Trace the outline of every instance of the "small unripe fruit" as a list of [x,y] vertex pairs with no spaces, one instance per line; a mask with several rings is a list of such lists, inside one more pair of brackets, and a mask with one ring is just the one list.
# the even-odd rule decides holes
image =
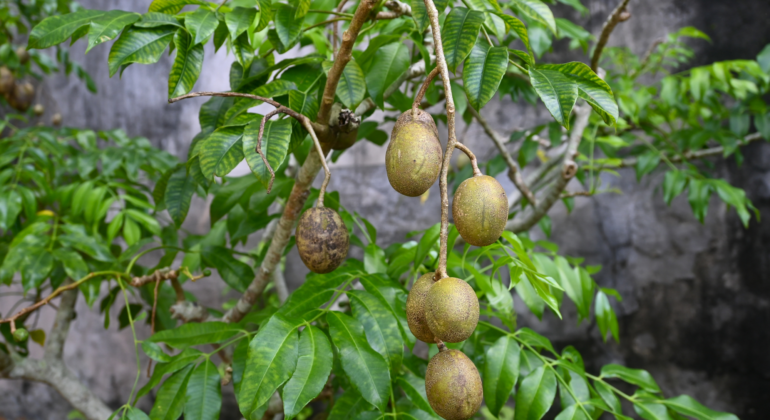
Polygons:
[[478,299],[472,287],[462,280],[457,278],[448,277],[440,280],[432,285],[426,297],[426,319],[431,332],[444,342],[455,343],[466,340],[473,332],[477,325],[480,312]]
[[408,110],[399,117],[393,129],[386,154],[386,168],[388,179],[392,187],[401,194],[411,197],[416,197],[421,195],[433,185],[438,177],[441,169],[443,154],[436,126],[430,114],[421,110],[417,110],[416,117],[413,118],[412,110]]
[[13,93],[7,97],[9,104],[16,109],[23,112],[29,109],[34,99],[35,93],[35,87],[29,82],[25,82],[23,83],[17,83],[14,88]]
[[333,271],[342,263],[347,256],[349,245],[349,235],[347,229],[339,215],[332,209],[323,207],[309,208],[300,219],[296,231],[296,242],[299,254],[303,262],[311,271],[321,274]]
[[15,330],[13,334],[14,340],[18,342],[22,342],[26,340],[29,336],[29,331],[24,328],[19,328]]
[[60,125],[62,122],[62,118],[61,114],[57,113],[53,115],[52,120],[52,124],[56,126]]
[[406,314],[409,328],[413,335],[418,339],[427,343],[435,343],[435,337],[428,326],[426,318],[426,308],[425,301],[429,290],[434,283],[434,273],[428,273],[420,277],[414,284],[409,293],[406,304]]
[[204,269],[203,271],[203,275],[207,277],[210,276],[211,276],[212,273],[210,269]]
[[483,399],[483,391],[482,382],[477,368],[466,355],[459,351],[450,349],[439,352],[430,361],[427,367],[425,381],[427,398],[430,405],[437,414],[447,420],[466,420],[472,417],[478,410]]
[[11,94],[13,93],[15,77],[9,68],[3,65],[0,69],[0,94]]
[[33,108],[35,115],[40,116],[44,114],[45,110],[44,106],[41,104],[36,104]]
[[505,227],[508,215],[508,203],[505,191],[498,181],[490,175],[473,176],[461,183],[455,193],[452,208],[453,219],[458,231],[463,239],[469,244],[481,247],[489,245],[497,241]]
[[25,64],[29,62],[30,56],[29,52],[27,50],[24,46],[21,46],[16,49],[16,54],[18,57],[21,64]]

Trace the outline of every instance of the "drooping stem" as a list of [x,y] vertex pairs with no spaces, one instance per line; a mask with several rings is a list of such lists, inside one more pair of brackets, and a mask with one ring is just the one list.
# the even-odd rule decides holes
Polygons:
[[452,92],[449,72],[444,53],[438,16],[438,11],[432,0],[424,0],[431,26],[436,55],[437,67],[440,72],[445,91],[448,134],[448,140],[444,157],[439,181],[441,197],[441,217],[440,240],[439,261],[434,280],[439,280],[448,276],[446,271],[447,257],[448,224],[449,214],[449,201],[447,187],[447,177],[452,155],[457,143],[455,128],[455,107]]
[[458,141],[456,144],[456,148],[460,150],[466,154],[470,160],[472,165],[473,171],[474,176],[479,176],[483,175],[479,169],[477,163],[477,159],[475,155],[468,147]]
[[303,125],[310,134],[311,137],[315,146],[316,151],[320,158],[322,167],[325,173],[325,177],[320,190],[317,205],[318,208],[324,208],[324,197],[331,175],[325,157],[324,159],[325,154],[318,138],[315,133],[311,124],[308,118],[303,118],[301,121]]
[[413,103],[412,110],[413,118],[416,117],[416,113],[428,88],[431,84],[436,75],[439,73],[439,68],[435,67],[428,75],[422,85]]

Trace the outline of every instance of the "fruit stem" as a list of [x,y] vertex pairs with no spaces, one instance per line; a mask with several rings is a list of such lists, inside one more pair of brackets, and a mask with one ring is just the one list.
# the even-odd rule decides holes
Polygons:
[[417,110],[419,107],[428,88],[431,84],[436,75],[439,73],[439,67],[437,66],[429,73],[422,85],[413,103],[412,109],[412,113],[413,119],[417,117]]
[[439,350],[439,352],[443,352],[448,350],[448,349],[443,341],[436,337],[435,340],[436,343]]
[[325,158],[325,154],[318,138],[309,119],[306,117],[302,116],[301,122],[312,138],[322,164],[325,174],[324,180],[319,193],[317,204],[317,208],[324,208],[324,197],[331,175]]
[[482,176],[483,174],[479,169],[477,163],[477,159],[475,155],[468,147],[458,141],[455,146],[467,155],[471,162],[474,176]]
[[449,203],[447,187],[447,176],[452,154],[457,142],[455,128],[455,107],[448,67],[444,53],[438,16],[439,14],[433,0],[424,0],[431,26],[435,49],[437,66],[441,75],[444,87],[448,134],[448,139],[439,181],[441,197],[441,217],[439,263],[436,272],[435,281],[448,277],[446,268],[447,264],[449,211]]

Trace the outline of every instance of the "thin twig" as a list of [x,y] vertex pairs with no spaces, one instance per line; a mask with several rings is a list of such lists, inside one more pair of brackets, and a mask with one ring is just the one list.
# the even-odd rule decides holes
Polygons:
[[576,117],[569,140],[567,144],[567,149],[562,160],[562,170],[560,175],[554,182],[545,193],[543,197],[539,200],[538,205],[533,207],[532,210],[522,216],[509,221],[506,226],[506,230],[512,231],[515,233],[526,231],[536,224],[546,214],[561,195],[569,182],[575,175],[578,169],[577,165],[574,160],[584,132],[588,124],[591,108],[586,104],[574,108]]
[[606,45],[612,32],[618,23],[628,19],[627,14],[625,16],[626,9],[630,0],[623,0],[619,6],[613,11],[606,21],[603,27],[593,54],[591,62],[591,67],[594,72],[597,71],[599,62],[604,48]]
[[633,71],[629,77],[632,79],[634,79],[645,70],[646,66],[648,65],[653,53],[654,53],[655,49],[665,41],[664,39],[659,39],[653,42],[653,43],[647,51],[643,59],[640,63],[639,67],[634,71]]
[[475,155],[468,147],[458,141],[456,144],[456,148],[463,152],[467,155],[471,162],[472,167],[474,176],[479,176],[483,175],[479,169],[477,163],[477,159]]
[[323,157],[325,154],[319,140],[314,131],[309,119],[305,117],[301,121],[306,130],[308,131],[314,143],[317,152],[321,158],[321,164],[325,173],[325,177],[320,190],[317,205],[318,208],[324,208],[324,198],[326,189],[330,180],[331,174],[325,159]]
[[307,11],[310,13],[327,14],[346,17],[351,18],[353,17],[353,14],[340,12],[341,11],[333,11],[323,10],[311,9]]
[[306,31],[316,27],[324,26],[329,24],[341,21],[346,21],[351,20],[351,18],[347,16],[343,16],[345,17],[338,17],[314,24],[307,27],[302,30]]
[[439,73],[439,68],[435,67],[428,75],[422,85],[416,96],[412,106],[412,112],[413,118],[416,118],[417,110],[419,107],[428,88],[431,84],[436,75]]
[[508,175],[510,179],[524,197],[534,206],[537,204],[536,198],[528,187],[526,182],[522,179],[520,167],[505,147],[505,141],[501,135],[495,131],[483,117],[472,107],[468,107],[469,111],[480,124],[485,132],[495,145],[509,168]]
[[439,260],[434,279],[437,281],[448,276],[446,268],[447,262],[447,251],[449,208],[449,201],[447,187],[447,177],[452,155],[457,142],[455,128],[455,106],[451,86],[451,81],[444,53],[438,16],[438,11],[433,0],[424,0],[432,31],[436,55],[437,67],[440,71],[446,97],[446,107],[448,134],[448,139],[439,181],[441,197],[441,217],[440,240]]

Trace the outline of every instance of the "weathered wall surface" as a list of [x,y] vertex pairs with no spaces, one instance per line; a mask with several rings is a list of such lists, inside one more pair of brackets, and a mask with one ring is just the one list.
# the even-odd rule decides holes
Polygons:
[[[745,153],[746,161],[741,168],[731,163],[718,163],[718,169],[748,193],[764,217],[746,230],[723,204],[712,203],[705,225],[695,221],[685,199],[680,197],[668,208],[657,189],[659,178],[638,185],[631,170],[605,180],[622,189],[624,194],[578,199],[571,215],[560,205],[552,212],[554,240],[565,254],[585,257],[588,263],[605,266],[597,278],[601,285],[618,289],[625,299],[617,307],[621,326],[621,343],[602,343],[594,324],[576,325],[573,308],[567,308],[564,322],[547,315],[541,322],[529,314],[520,300],[516,300],[520,325],[530,326],[552,338],[559,348],[572,343],[582,352],[590,369],[595,370],[605,363],[615,362],[650,370],[668,395],[687,393],[716,409],[733,411],[742,419],[766,419],[770,409],[770,329],[770,257],[770,145],[754,144]],[[197,110],[203,100],[196,99],[173,105],[166,104],[166,81],[171,59],[165,56],[157,66],[131,66],[120,80],[107,78],[107,48],[96,48],[84,58],[82,45],[75,45],[72,55],[94,76],[101,92],[90,96],[78,81],[57,77],[45,84],[44,92],[54,98],[66,124],[100,129],[123,128],[131,135],[143,135],[159,146],[184,158],[191,138],[198,131]],[[770,39],[770,4],[765,0],[658,0],[631,2],[633,18],[619,26],[609,44],[627,46],[641,54],[655,40],[683,26],[694,25],[711,35],[714,43],[698,42],[698,64],[717,60],[754,57]],[[403,240],[406,232],[430,226],[439,220],[438,190],[435,185],[426,203],[400,196],[385,183],[384,148],[361,142],[352,148],[335,165],[330,189],[340,191],[343,205],[362,214],[378,227],[381,245]],[[116,407],[122,404],[130,392],[136,370],[130,331],[103,330],[101,317],[81,302],[65,353],[68,365],[108,403]],[[71,408],[54,391],[41,384],[0,381],[0,418],[62,419]],[[484,111],[497,130],[506,134],[550,119],[545,110],[506,102],[490,104]],[[196,90],[227,90],[227,71],[233,58],[207,49],[204,70]],[[580,19],[596,35],[617,0],[583,0],[592,13],[584,18],[559,5],[557,12]],[[494,155],[493,147],[477,124],[469,129],[464,139],[483,160]],[[108,7],[145,11],[150,0],[81,1],[87,7]],[[285,276],[291,288],[300,285],[306,271],[293,251]],[[212,297],[209,303],[216,306],[225,300],[213,282],[198,282],[195,293]],[[206,211],[197,211],[188,217],[187,228],[204,232],[208,225]],[[238,418],[231,397],[222,418]],[[41,315],[40,325],[50,325],[54,312],[48,309]],[[499,177],[508,192],[514,189],[509,180]],[[563,52],[565,58],[580,58],[575,52]],[[147,336],[150,330],[141,326],[137,334]],[[567,45],[556,43],[557,51],[564,51]],[[0,300],[0,307],[7,307],[8,300]]]

